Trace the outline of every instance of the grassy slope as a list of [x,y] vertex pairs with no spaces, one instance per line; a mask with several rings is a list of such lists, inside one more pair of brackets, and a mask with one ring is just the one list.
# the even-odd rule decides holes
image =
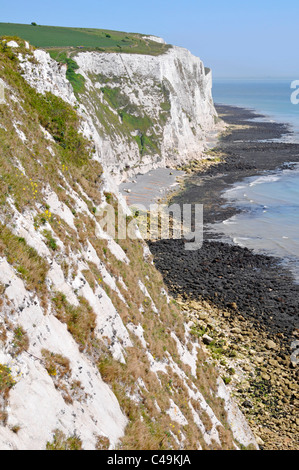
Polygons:
[[103,51],[110,52],[137,53],[155,55],[163,54],[170,46],[154,42],[147,39],[143,39],[143,35],[132,33],[121,32],[99,29],[91,29],[45,26],[35,26],[23,24],[4,23],[0,23],[0,36],[15,36],[20,37],[28,41],[36,47],[45,48],[66,48],[73,47],[87,49],[99,49]]
[[[18,271],[23,274],[29,288],[44,293],[46,289],[43,282],[38,282],[45,278],[47,268],[46,264],[34,251],[24,244],[24,240],[12,235],[7,227],[14,216],[8,208],[7,198],[13,198],[16,207],[20,212],[31,209],[36,209],[36,204],[40,202],[45,208],[39,210],[36,221],[38,227],[40,218],[44,218],[43,212],[46,208],[43,193],[48,182],[58,190],[58,185],[64,183],[59,173],[62,169],[68,167],[68,173],[73,172],[81,179],[81,183],[90,195],[92,183],[91,174],[95,173],[96,162],[91,160],[92,150],[89,142],[78,132],[79,126],[79,118],[73,109],[62,100],[50,94],[41,95],[31,88],[20,75],[18,69],[18,62],[15,55],[10,49],[0,45],[0,77],[15,93],[19,102],[13,101],[11,93],[5,92],[6,103],[0,107],[0,211],[5,213],[5,224],[0,223],[0,257],[4,254]],[[55,158],[47,149],[48,142],[44,138],[39,126],[40,124],[50,133],[54,140],[52,146],[55,151]],[[18,126],[24,131],[28,142],[32,142],[31,149],[18,138],[13,124],[17,122],[22,123]],[[24,172],[17,169],[15,165],[16,158],[24,168]],[[25,47],[20,47],[18,51],[25,52]]]

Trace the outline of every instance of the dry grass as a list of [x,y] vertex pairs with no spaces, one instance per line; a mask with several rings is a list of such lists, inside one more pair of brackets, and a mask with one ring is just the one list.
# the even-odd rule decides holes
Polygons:
[[59,354],[53,353],[43,348],[41,352],[45,362],[45,367],[48,373],[52,377],[65,378],[66,376],[69,377],[71,372],[69,359]]
[[63,451],[68,450],[82,450],[82,442],[81,440],[75,433],[71,436],[67,437],[61,430],[57,429],[53,431],[53,438],[52,442],[47,442],[46,449],[47,450],[57,451],[58,450]]
[[68,331],[70,332],[78,343],[81,351],[88,347],[88,343],[92,342],[94,338],[94,332],[96,325],[96,315],[88,303],[87,300],[81,297],[79,299],[80,304],[77,308],[68,303],[64,294],[58,292],[52,300],[57,318],[62,322],[67,324]]
[[109,438],[108,438],[104,436],[98,436],[96,442],[96,447],[95,445],[96,450],[108,450],[110,446],[110,443]]
[[47,292],[45,281],[49,266],[46,260],[38,255],[37,251],[28,245],[23,238],[15,236],[8,228],[0,224],[0,255],[5,256],[7,260],[16,270],[21,277],[25,280],[27,289],[43,295]]
[[131,421],[126,430],[125,436],[122,440],[120,449],[125,450],[164,450],[169,449],[173,447],[170,441],[170,432],[168,435],[166,430],[165,432],[158,424],[154,423],[150,426],[146,423],[140,419],[132,420]]
[[11,370],[8,366],[4,364],[0,364],[0,424],[5,425],[8,417],[6,409],[8,402],[9,395],[10,391],[16,383],[14,379],[11,374]]
[[70,381],[71,377],[71,372],[70,363],[69,359],[60,354],[56,354],[43,348],[41,352],[44,359],[45,367],[48,373],[53,380],[56,389],[60,391],[62,396],[66,403],[71,404],[73,403],[73,399],[70,393],[69,386]]

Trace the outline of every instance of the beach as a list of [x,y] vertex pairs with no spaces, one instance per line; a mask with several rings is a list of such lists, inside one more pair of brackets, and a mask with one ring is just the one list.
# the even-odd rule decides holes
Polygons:
[[[253,112],[239,108],[220,106],[218,111],[228,124],[238,127],[222,136],[217,149],[220,153],[226,155],[222,162],[211,166],[204,172],[194,173],[184,181],[184,188],[171,199],[171,203],[186,204],[204,204],[204,243],[202,248],[196,252],[186,251],[183,247],[183,240],[163,240],[152,244],[152,250],[160,255],[157,264],[160,270],[167,271],[168,280],[180,293],[186,292],[225,307],[232,303],[238,304],[238,309],[247,317],[253,319],[258,323],[262,322],[272,333],[283,333],[290,343],[292,339],[292,334],[298,325],[299,286],[295,284],[292,273],[279,264],[277,258],[256,253],[231,243],[221,243],[222,235],[208,229],[213,224],[223,222],[239,212],[233,205],[225,205],[222,194],[235,183],[247,177],[260,175],[267,171],[273,170],[285,165],[287,161],[299,161],[299,144],[263,142],[266,134],[270,138],[277,138],[289,132],[287,126],[275,123],[247,121],[255,116]],[[168,256],[161,256],[164,252],[171,254],[168,262]]]
[[[202,204],[204,228],[202,248],[192,251],[185,250],[185,239],[147,240],[156,267],[161,272],[170,293],[193,326],[191,331],[202,340],[202,347],[209,353],[221,376],[233,395],[255,434],[261,449],[269,450],[290,449],[299,449],[298,435],[299,431],[298,380],[297,347],[299,341],[299,285],[293,273],[281,258],[258,252],[236,243],[220,230],[227,222],[243,213],[244,208],[228,203],[222,195],[247,179],[267,178],[274,172],[295,169],[299,162],[299,145],[293,135],[292,127],[251,110],[235,106],[217,105],[217,112],[226,125],[215,145],[206,151],[202,161],[194,161],[177,168],[156,169],[123,183],[119,188],[130,206],[140,203],[147,209],[158,201],[170,204]],[[249,230],[250,220],[244,228]]]
[[299,145],[283,141],[282,137],[292,134],[289,126],[280,123],[269,122],[261,115],[257,115],[253,111],[231,106],[218,106],[217,111],[229,126],[211,155],[211,159],[220,154],[222,160],[204,170],[196,171],[196,164],[189,165],[191,170],[182,187],[171,199],[170,203],[204,205],[204,242],[202,248],[196,251],[184,250],[184,240],[167,240],[149,241],[149,247],[154,256],[155,264],[162,274],[171,294],[188,309],[193,302],[205,306],[208,319],[205,324],[205,332],[212,333],[208,326],[213,317],[220,332],[227,328],[235,346],[241,350],[244,342],[246,346],[243,359],[249,372],[243,388],[238,377],[233,377],[234,391],[240,401],[241,408],[261,437],[265,449],[280,448],[298,448],[299,417],[298,412],[298,367],[292,361],[293,345],[299,338],[298,322],[299,288],[291,271],[285,268],[276,257],[255,253],[247,248],[221,241],[222,234],[209,231],[211,224],[223,222],[239,212],[233,205],[225,205],[222,194],[234,184],[248,177],[258,176],[285,166],[289,162],[299,162]]
[[223,243],[223,234],[215,231],[214,227],[221,228],[221,224],[242,211],[232,204],[225,204],[223,193],[246,178],[267,174],[271,171],[289,167],[288,162],[299,163],[299,144],[285,142],[283,137],[292,135],[292,131],[287,125],[267,120],[265,116],[258,114],[253,111],[234,106],[218,105],[217,112],[228,126],[219,139],[216,147],[205,155],[205,160],[212,164],[199,166],[194,162],[182,168],[158,168],[121,184],[119,188],[130,207],[141,204],[148,210],[151,204],[165,201],[168,195],[168,204],[203,204],[204,242],[201,250],[189,251],[184,249],[184,239],[174,239],[149,241],[150,248],[155,256],[156,265],[163,274],[172,293],[202,299],[213,303],[221,308],[230,308],[231,305],[258,326],[265,328],[272,334],[281,334],[288,349],[293,339],[293,333],[298,327],[299,285],[295,283],[293,273],[275,257],[263,254],[258,254],[227,239]]
[[179,186],[178,179],[184,176],[184,172],[179,170],[174,170],[167,168],[156,168],[144,174],[139,174],[128,181],[124,182],[119,185],[119,190],[126,200],[129,207],[132,206],[142,205],[146,210],[150,210],[150,205],[156,204],[160,200],[164,200],[171,190],[175,190]]

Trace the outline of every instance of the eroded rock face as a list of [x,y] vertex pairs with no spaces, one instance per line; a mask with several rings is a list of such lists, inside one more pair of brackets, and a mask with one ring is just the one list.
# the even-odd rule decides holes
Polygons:
[[211,71],[205,68],[201,60],[185,49],[173,46],[165,54],[157,56],[91,52],[82,52],[72,56],[79,66],[78,73],[85,78],[85,87],[76,97],[66,77],[66,66],[56,63],[46,52],[38,50],[34,51],[35,63],[21,59],[21,64],[26,80],[40,92],[50,91],[78,108],[89,128],[82,129],[86,135],[90,135],[90,127],[95,145],[95,150],[104,166],[118,183],[126,176],[131,176],[139,172],[143,173],[154,168],[176,165],[191,159],[200,158],[205,147],[207,134],[214,129],[217,116],[211,95],[212,79]]
[[[88,92],[83,95],[82,100],[90,111],[98,106],[109,105],[115,113],[115,123],[111,123],[111,134],[103,132],[103,125],[100,118],[96,119],[93,111],[93,121],[105,143],[102,149],[102,159],[112,172],[118,174],[129,167],[129,173],[143,172],[153,168],[177,164],[192,158],[200,158],[205,147],[206,134],[215,127],[216,112],[213,103],[211,94],[212,80],[211,71],[206,69],[200,59],[194,56],[184,48],[172,47],[165,55],[153,56],[130,54],[111,54],[92,52],[79,53],[75,58],[80,68],[78,72],[86,76]],[[142,151],[136,144],[136,135],[140,138],[142,133],[150,140]],[[127,115],[138,117],[131,129],[121,125],[126,121]],[[115,100],[109,100],[109,93],[113,89]],[[141,119],[146,119],[152,124],[145,127]],[[107,159],[107,147],[111,149]],[[121,111],[127,114],[122,119]],[[104,100],[108,94],[108,101]]]

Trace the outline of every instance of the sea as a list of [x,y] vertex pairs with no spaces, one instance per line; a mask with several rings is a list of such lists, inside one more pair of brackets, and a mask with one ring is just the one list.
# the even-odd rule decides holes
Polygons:
[[[295,282],[299,284],[299,165],[292,162],[284,162],[288,165],[283,169],[279,169],[239,181],[223,194],[224,204],[232,205],[242,210],[239,214],[219,224],[214,224],[212,229],[223,234],[223,240],[237,244],[251,249],[255,252],[275,256],[294,273]],[[215,103],[238,106],[249,109],[263,115],[265,120],[289,124],[293,132],[291,136],[284,136],[281,140],[299,143],[299,104],[292,104],[291,97],[294,90],[291,86],[294,79],[253,80],[237,79],[232,80],[226,79],[221,80],[214,79],[213,88],[213,98]]]

